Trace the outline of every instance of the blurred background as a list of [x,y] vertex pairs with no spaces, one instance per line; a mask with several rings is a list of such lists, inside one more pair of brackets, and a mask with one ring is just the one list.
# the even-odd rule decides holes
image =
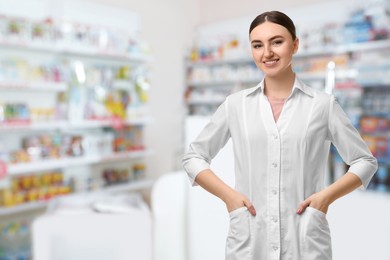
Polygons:
[[[222,260],[229,219],[223,203],[197,187],[193,189],[181,167],[181,159],[190,142],[208,121],[210,116],[229,94],[256,85],[263,77],[251,59],[248,37],[249,23],[260,13],[270,10],[282,10],[294,20],[301,46],[293,61],[293,68],[300,78],[311,86],[334,94],[378,160],[379,168],[367,191],[358,190],[335,202],[329,210],[328,219],[332,233],[335,260],[390,260],[390,61],[390,0],[247,1],[163,0],[81,0],[0,0],[0,260],[87,260],[91,259],[182,260]],[[234,186],[232,149],[230,141],[213,162],[213,169],[228,183]],[[344,174],[347,167],[332,148],[326,181],[330,183]]]

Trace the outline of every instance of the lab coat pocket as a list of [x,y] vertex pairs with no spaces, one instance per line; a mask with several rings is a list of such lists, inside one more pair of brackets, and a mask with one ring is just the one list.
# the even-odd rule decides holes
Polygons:
[[251,259],[250,256],[250,214],[246,207],[241,207],[229,213],[230,217],[230,226],[228,235],[226,243],[226,260],[240,260]]
[[308,207],[302,215],[301,229],[302,259],[307,260],[331,260],[332,258],[331,239],[329,226],[326,218],[326,214],[321,211],[311,207]]

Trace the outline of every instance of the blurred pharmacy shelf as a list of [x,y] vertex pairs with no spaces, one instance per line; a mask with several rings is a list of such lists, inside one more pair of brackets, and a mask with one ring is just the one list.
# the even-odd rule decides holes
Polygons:
[[10,49],[22,51],[33,52],[48,54],[52,54],[68,56],[73,56],[89,58],[110,60],[114,61],[118,61],[130,63],[142,63],[150,60],[150,57],[142,55],[134,55],[126,53],[114,52],[106,52],[101,50],[90,48],[76,48],[68,46],[61,44],[56,44],[48,45],[43,44],[31,43],[19,41],[8,41],[2,40],[0,43],[0,49]]
[[229,80],[217,81],[204,81],[206,82],[198,81],[191,81],[187,82],[187,86],[188,85],[195,88],[199,88],[218,87],[231,87],[235,85],[242,85],[253,84],[255,85],[260,82],[261,78],[259,77],[260,78],[246,79]]
[[231,65],[238,65],[243,64],[245,65],[249,63],[250,64],[254,64],[253,59],[249,58],[224,59],[216,60],[209,60],[191,61],[187,60],[186,63],[187,68],[191,68],[207,66],[212,66]]
[[13,164],[8,165],[7,175],[19,175],[34,172],[44,171],[82,165],[95,164],[103,163],[112,162],[131,159],[143,158],[152,154],[152,150],[142,150],[138,151],[119,152],[107,155],[83,156],[79,157],[59,159],[51,159],[34,162]]
[[[144,130],[146,125],[153,122],[148,113],[149,78],[151,58],[147,44],[139,37],[138,14],[118,9],[118,13],[127,17],[133,24],[124,28],[105,22],[94,23],[84,24],[85,19],[71,22],[47,19],[41,21],[25,17],[9,16],[5,12],[0,18],[0,204],[0,218],[7,224],[19,223],[16,219],[23,218],[23,238],[19,239],[8,231],[0,237],[0,258],[31,259],[31,235],[25,232],[31,232],[30,222],[58,200],[77,196],[150,190],[154,181],[149,179],[146,158],[154,152],[144,145]],[[115,17],[116,10],[110,9],[110,16]],[[80,7],[68,7],[61,11]],[[10,236],[12,241],[6,241]],[[12,242],[12,249],[8,244]]]
[[[326,78],[326,72],[299,72],[297,73],[300,79],[309,81],[320,80],[325,80]],[[356,69],[342,70],[344,69],[339,69],[335,71],[335,77],[337,80],[341,80],[354,79],[358,76],[358,72]]]
[[363,52],[375,51],[379,51],[381,50],[390,48],[390,40],[379,40],[375,41],[371,41],[358,43],[352,43],[335,47],[334,52],[334,53],[338,54],[341,53],[356,52],[360,52],[365,51]]
[[110,119],[111,118],[105,119],[87,120],[75,122],[63,120],[56,121],[38,122],[34,122],[24,121],[18,122],[0,123],[0,132],[15,131],[36,131],[59,130],[89,129],[93,128],[112,127],[132,125],[146,125],[151,123],[153,121],[149,116],[144,118],[139,118],[126,120]]
[[19,91],[17,90],[24,91],[45,91],[58,92],[62,92],[67,90],[67,83],[63,82],[48,82],[50,81],[44,82],[46,81],[40,82],[31,82],[19,80],[14,80],[10,81],[0,81],[0,90],[6,90]]
[[[115,193],[122,192],[128,192],[144,190],[152,188],[155,180],[151,179],[145,179],[143,180],[139,180],[128,182],[129,183],[118,184],[102,188],[98,190],[74,193],[67,195],[59,196],[62,197],[72,197],[84,195],[105,194]],[[21,213],[29,211],[40,210],[44,209],[50,204],[50,200],[46,201],[39,201],[21,204],[16,206],[8,207],[0,207],[0,217],[5,216]]]
[[128,90],[133,88],[134,86],[134,85],[131,81],[127,80],[115,80],[113,83],[112,87],[115,89],[119,89]]
[[378,41],[373,41],[354,43],[344,44],[342,45],[321,47],[320,49],[316,49],[300,50],[293,58],[307,58],[319,56],[329,56],[339,54],[356,52],[367,51],[379,51],[383,49],[386,49],[390,47],[390,40],[376,40]]
[[15,206],[11,207],[0,207],[0,217],[5,216],[21,213],[29,211],[31,211],[43,209],[47,206],[48,202],[46,201],[39,201],[35,202],[32,202]]
[[187,103],[189,105],[217,105],[221,104],[224,100],[225,99],[219,99],[213,98],[215,99],[210,98],[210,99],[199,99],[188,100]]

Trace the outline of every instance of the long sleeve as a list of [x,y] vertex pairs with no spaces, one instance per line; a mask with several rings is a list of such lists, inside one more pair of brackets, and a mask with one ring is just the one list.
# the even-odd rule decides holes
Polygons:
[[340,155],[346,164],[350,165],[348,172],[351,172],[357,175],[362,181],[362,188],[366,189],[372,177],[375,173],[378,167],[376,159],[369,150],[368,146],[361,137],[358,131],[354,128],[349,119],[333,96],[332,95],[329,113],[329,137],[331,141],[335,146]]
[[217,110],[212,117],[210,121],[200,133],[196,139],[190,144],[189,149],[184,156],[182,162],[183,162],[183,166],[189,177],[192,185],[198,185],[195,181],[196,176],[202,171],[210,168],[211,161],[219,151],[226,144],[230,137],[229,126],[228,128],[227,105],[227,99]]

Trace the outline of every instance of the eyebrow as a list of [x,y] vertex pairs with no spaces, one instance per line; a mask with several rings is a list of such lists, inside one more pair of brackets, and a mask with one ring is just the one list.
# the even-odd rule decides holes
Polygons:
[[[280,35],[277,35],[272,37],[267,41],[271,41],[277,38],[284,38],[284,37]],[[258,40],[255,40],[251,41],[251,43],[260,43],[263,41]]]

